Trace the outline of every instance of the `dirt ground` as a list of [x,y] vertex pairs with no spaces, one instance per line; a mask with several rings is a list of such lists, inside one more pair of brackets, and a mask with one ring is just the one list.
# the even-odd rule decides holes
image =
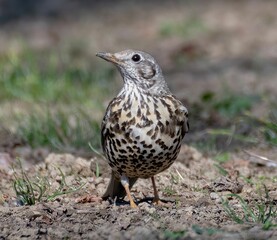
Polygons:
[[[141,180],[133,187],[132,192],[139,204],[139,209],[131,210],[127,202],[116,205],[108,201],[101,201],[99,197],[104,192],[109,180],[109,168],[106,162],[99,157],[85,159],[65,153],[57,154],[40,149],[33,150],[32,154],[41,160],[33,166],[26,157],[22,164],[30,179],[47,178],[51,193],[63,184],[62,191],[85,184],[80,190],[58,196],[53,200],[43,201],[32,206],[22,206],[13,189],[14,171],[21,173],[17,165],[13,171],[9,166],[15,162],[15,157],[5,152],[0,152],[0,239],[273,239],[277,239],[277,228],[264,230],[262,224],[249,221],[238,225],[227,213],[223,203],[226,199],[242,217],[242,203],[235,197],[228,194],[238,194],[253,207],[258,202],[270,200],[276,205],[277,197],[277,161],[277,149],[260,144],[247,149],[243,148],[231,153],[231,159],[222,165],[226,172],[222,175],[222,169],[218,168],[212,155],[207,153],[203,154],[189,145],[193,130],[187,137],[176,162],[166,171],[157,176],[157,185],[165,206],[155,206],[151,203],[152,191],[150,180]],[[18,39],[24,40],[34,49],[50,48],[52,46],[65,47],[69,44],[84,45],[85,50],[95,64],[100,64],[94,57],[95,52],[105,50],[116,51],[128,48],[142,49],[152,53],[159,61],[173,93],[186,102],[194,102],[205,90],[221,91],[226,86],[235,91],[262,94],[265,99],[275,99],[277,91],[277,47],[277,17],[276,13],[277,1],[208,1],[163,1],[159,4],[155,1],[143,1],[139,4],[126,3],[121,0],[117,3],[90,5],[91,9],[84,8],[74,15],[70,14],[75,5],[71,3],[64,11],[58,13],[60,17],[52,18],[46,15],[29,17],[25,15],[14,22],[3,24],[0,30],[0,51],[10,47],[19,52]],[[177,22],[196,17],[204,23],[204,30],[194,35],[181,36],[177,33],[166,37],[161,37],[158,29],[168,22]],[[1,136],[0,144],[6,148],[13,148],[11,152],[23,152],[14,144],[6,144],[12,136]],[[262,101],[253,111],[254,115],[261,116],[269,112]],[[274,161],[270,164],[247,154],[244,150],[263,156]],[[186,59],[186,65],[176,63],[175,58]],[[263,184],[268,192],[268,198],[264,198]]]
[[[262,198],[257,193],[255,185],[246,182],[238,175],[247,177],[254,180],[266,175],[268,179],[264,180],[271,198],[277,200],[277,185],[270,179],[276,175],[276,168],[255,165],[246,154],[240,155],[234,155],[232,161],[225,165],[228,175],[223,176],[215,169],[213,160],[204,156],[193,148],[183,145],[179,158],[171,168],[157,176],[157,184],[162,198],[165,202],[165,206],[154,206],[151,202],[152,190],[150,180],[140,180],[134,187],[132,192],[139,204],[139,209],[132,210],[127,202],[116,206],[108,201],[102,201],[98,199],[104,191],[109,180],[107,163],[96,158],[89,160],[78,158],[68,154],[50,154],[43,163],[29,168],[28,172],[29,176],[35,175],[46,176],[51,183],[51,189],[55,189],[61,180],[61,175],[55,166],[59,166],[66,177],[65,181],[69,185],[79,185],[87,183],[82,189],[76,192],[59,196],[53,201],[39,203],[33,206],[20,206],[20,201],[14,197],[12,185],[12,171],[1,170],[1,191],[5,192],[0,209],[1,218],[0,235],[1,239],[152,239],[276,239],[277,232],[274,228],[266,231],[262,230],[262,225],[253,223],[237,224],[227,215],[222,203],[227,197],[240,214],[242,210],[238,199],[230,197],[227,194],[238,193],[249,203],[258,201]],[[99,165],[101,176],[95,177],[96,161]]]

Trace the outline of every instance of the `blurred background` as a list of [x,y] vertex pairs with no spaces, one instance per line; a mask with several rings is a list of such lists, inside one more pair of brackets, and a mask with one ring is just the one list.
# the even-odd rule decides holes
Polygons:
[[123,85],[120,76],[113,66],[94,56],[97,51],[108,51],[115,52],[130,48],[146,51],[155,57],[161,66],[170,88],[177,97],[182,100],[189,110],[191,130],[183,142],[199,149],[204,153],[218,155],[219,162],[229,158],[229,152],[252,148],[274,155],[277,143],[277,98],[277,28],[276,1],[235,0],[231,1],[201,0],[164,1],[58,0],[0,0],[0,151],[33,162],[41,161],[50,152],[67,152],[85,156],[94,155],[89,144],[98,151],[100,147],[100,125],[106,107]]

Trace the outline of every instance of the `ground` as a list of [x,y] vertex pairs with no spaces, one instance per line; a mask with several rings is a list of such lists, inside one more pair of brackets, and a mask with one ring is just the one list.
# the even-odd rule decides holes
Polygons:
[[[55,84],[55,89],[61,88],[63,92],[52,93],[54,88],[49,88],[52,74],[45,71],[42,60],[42,71],[45,75],[43,90],[35,89],[40,93],[27,94],[16,85],[3,84],[5,91],[0,90],[1,109],[0,114],[0,239],[207,239],[277,239],[277,212],[276,205],[277,195],[276,100],[277,86],[276,82],[277,42],[276,27],[277,23],[276,10],[277,4],[273,1],[210,1],[205,4],[201,1],[142,1],[138,3],[121,1],[114,3],[109,1],[80,3],[71,2],[63,8],[61,3],[52,5],[50,0],[43,12],[36,6],[37,14],[18,14],[18,19],[1,23],[0,34],[0,46],[1,54],[8,57],[1,61],[1,79],[9,78],[11,82],[20,77],[31,82],[39,75],[36,68],[23,68],[23,76],[19,66],[27,64],[21,58],[26,48],[46,57],[49,50],[53,65],[58,64],[51,50],[64,53],[60,58],[67,58],[74,63],[74,69],[67,70],[67,65],[60,67],[54,76],[66,79],[76,78],[80,80],[87,77],[87,72],[75,71],[83,66],[83,61],[89,62],[87,67],[93,72],[103,69],[111,72],[94,85],[83,80],[84,87]],[[140,207],[132,210],[127,202],[116,203],[100,200],[109,180],[110,169],[103,157],[89,148],[82,148],[71,139],[77,134],[60,131],[55,124],[50,134],[59,133],[54,142],[59,148],[52,148],[34,134],[40,128],[44,128],[44,124],[30,130],[18,131],[17,124],[29,120],[26,116],[46,105],[55,111],[61,107],[67,110],[83,107],[84,116],[92,115],[98,127],[108,102],[121,87],[120,75],[93,56],[98,51],[118,51],[127,48],[141,49],[151,53],[159,61],[171,91],[189,107],[191,129],[185,139],[177,160],[168,170],[156,176],[157,184],[164,206],[152,205],[153,190],[149,180],[140,179],[131,191]],[[86,125],[85,131],[96,139],[95,149],[99,138],[99,128],[95,127],[94,132],[89,132]],[[76,125],[76,119],[66,115],[66,119]],[[19,67],[10,75],[10,65]],[[88,140],[84,139],[80,145],[86,145]],[[88,86],[96,89],[87,91]],[[35,125],[35,119],[30,123]]]
[[[31,206],[20,206],[19,199],[12,198],[12,174],[1,171],[1,188],[7,195],[1,210],[1,238],[6,239],[17,239],[21,238],[40,239],[104,239],[108,238],[127,239],[252,239],[275,239],[277,235],[276,229],[263,230],[264,224],[249,221],[238,225],[227,213],[223,203],[228,199],[233,208],[237,211],[238,216],[242,216],[242,203],[230,193],[237,193],[256,211],[256,204],[268,201],[277,197],[276,182],[271,181],[276,174],[276,168],[254,165],[246,155],[242,157],[236,156],[232,161],[224,166],[229,175],[223,176],[214,166],[214,160],[206,157],[193,148],[184,145],[177,161],[171,168],[156,177],[161,197],[164,201],[164,206],[154,206],[151,202],[153,192],[149,180],[140,180],[134,187],[132,192],[139,203],[139,209],[131,209],[127,202],[117,205],[99,199],[108,183],[109,177],[107,172],[96,176],[96,161],[101,171],[107,169],[106,163],[95,158],[90,161],[67,154],[50,154],[44,162],[29,169],[28,173],[47,177],[52,184],[50,189],[59,189],[61,182],[61,174],[55,166],[59,166],[64,175],[66,184],[61,191],[65,191],[71,186],[85,185],[81,190],[59,196],[52,200],[44,201]],[[262,194],[257,194],[257,186],[253,182],[266,174],[267,178],[263,181],[270,196],[266,199],[263,187],[259,185],[259,190]],[[242,176],[252,179],[249,183],[245,182]]]

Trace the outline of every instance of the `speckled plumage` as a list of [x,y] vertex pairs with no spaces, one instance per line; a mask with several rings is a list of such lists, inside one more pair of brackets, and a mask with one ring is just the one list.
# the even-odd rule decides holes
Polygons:
[[112,177],[108,189],[102,198],[115,197],[121,197],[125,196],[125,189],[132,206],[136,207],[130,198],[129,190],[138,178],[152,178],[155,196],[155,198],[158,198],[153,176],[168,168],[176,159],[180,149],[182,139],[188,130],[188,113],[186,108],[171,94],[163,77],[161,69],[152,56],[144,52],[131,50],[126,50],[121,52],[113,54],[107,53],[98,53],[97,55],[115,64],[123,77],[124,85],[118,96],[113,99],[107,108],[102,124],[102,146],[105,154],[112,169]]

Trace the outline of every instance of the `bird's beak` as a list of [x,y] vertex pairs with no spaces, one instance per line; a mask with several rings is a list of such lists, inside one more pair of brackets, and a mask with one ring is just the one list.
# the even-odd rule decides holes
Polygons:
[[123,63],[117,58],[116,58],[114,54],[102,52],[100,52],[95,55],[105,60],[113,63],[118,64]]

